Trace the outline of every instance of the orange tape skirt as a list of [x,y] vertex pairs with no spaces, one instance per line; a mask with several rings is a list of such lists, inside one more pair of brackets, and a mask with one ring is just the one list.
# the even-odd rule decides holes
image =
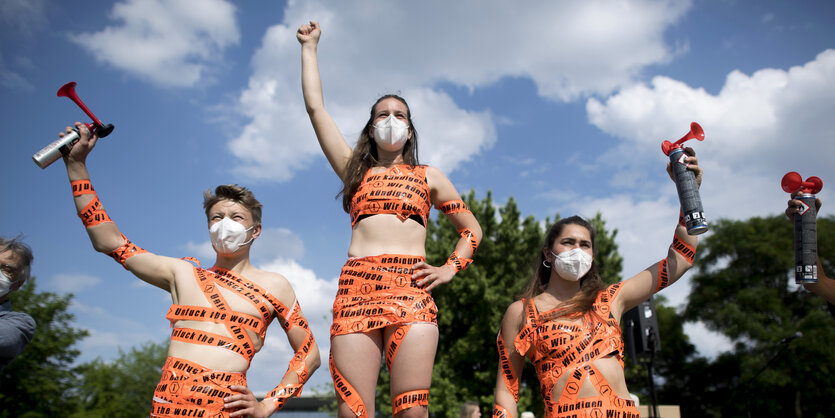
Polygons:
[[571,402],[548,406],[545,415],[546,418],[604,418],[608,417],[627,418],[640,418],[640,415],[635,405],[634,401],[615,397],[596,396],[594,397],[586,397],[577,399]]
[[214,371],[194,362],[174,357],[168,357],[163,368],[161,379],[155,390],[150,417],[198,417],[215,418],[228,417],[232,411],[223,409],[223,398],[238,393],[229,389],[230,385],[246,385],[246,378],[244,373],[235,373]]
[[333,323],[330,331],[332,336],[362,332],[395,325],[423,322],[437,324],[437,308],[431,294],[419,287],[411,277],[414,264],[425,261],[424,257],[408,255],[385,254],[376,256],[349,259],[343,267],[339,281],[338,291],[333,307]]

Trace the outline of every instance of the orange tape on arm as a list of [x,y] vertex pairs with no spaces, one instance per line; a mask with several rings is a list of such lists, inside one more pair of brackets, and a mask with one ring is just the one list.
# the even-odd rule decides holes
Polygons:
[[105,211],[97,195],[93,193],[95,197],[77,214],[87,228],[107,222],[113,222],[109,217]]
[[472,213],[462,200],[452,200],[443,203],[437,208],[446,215],[458,213]]
[[282,381],[292,374],[296,375],[298,383],[293,383],[281,384],[268,393],[266,398],[272,398],[276,407],[276,411],[281,409],[286,403],[289,398],[300,395],[304,385],[310,376],[306,361],[310,355],[311,349],[315,343],[314,337],[310,329],[306,320],[303,316],[298,302],[296,302],[288,318],[283,319],[282,326],[288,332],[295,327],[301,327],[306,333],[305,339],[296,351],[288,366],[287,370]]
[[[471,258],[462,258],[457,251],[453,251],[445,264],[453,266],[456,273],[467,268],[474,260]],[[457,231],[462,239],[466,240],[472,251],[472,256],[474,256],[479,244],[473,231],[468,228],[464,228]]]
[[502,337],[501,333],[499,333],[497,341],[500,363],[500,371],[506,387],[517,403],[519,399],[519,379],[512,367],[507,348]]
[[496,403],[494,406],[492,413],[492,417],[495,418],[513,418],[513,415],[508,412],[505,408],[500,405]]
[[657,286],[654,293],[656,293],[670,285],[667,265],[668,263],[666,258],[659,261],[658,274],[658,279]]
[[118,262],[126,269],[128,269],[126,263],[127,259],[138,254],[147,253],[147,251],[139,247],[134,244],[123,235],[122,234],[122,238],[127,242],[121,246],[108,253],[108,255]]
[[676,252],[685,258],[687,262],[691,265],[694,263],[695,253],[696,251],[694,247],[679,238],[678,234],[675,234],[674,237],[673,242],[671,246],[674,250]]
[[86,194],[96,194],[91,184],[89,179],[84,179],[82,180],[71,181],[71,185],[72,189],[73,197],[77,197]]

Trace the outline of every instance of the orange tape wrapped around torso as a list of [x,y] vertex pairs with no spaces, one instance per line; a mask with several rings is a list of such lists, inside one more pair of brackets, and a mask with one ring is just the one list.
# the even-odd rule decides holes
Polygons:
[[[578,316],[548,318],[550,311],[540,314],[532,300],[525,300],[525,318],[523,327],[513,343],[520,354],[527,352],[537,372],[546,409],[546,417],[553,418],[568,416],[593,416],[610,411],[618,411],[622,418],[639,417],[633,401],[619,397],[593,363],[614,353],[623,368],[624,345],[618,321],[611,312],[612,303],[621,287],[620,283],[608,287],[599,293],[591,311],[582,316],[582,323],[570,322]],[[578,398],[579,389],[587,378],[601,396]],[[556,402],[551,395],[559,378],[568,375],[563,392]]]
[[425,261],[424,257],[409,255],[387,255],[383,255],[349,259],[344,266],[340,275],[338,291],[333,306],[333,323],[331,327],[331,336],[367,331],[392,325],[418,322],[437,323],[437,308],[431,295],[416,285],[416,281],[411,278],[413,271],[412,266],[418,262]]
[[352,198],[350,208],[351,224],[353,228],[360,219],[366,215],[387,214],[394,214],[401,220],[405,220],[411,217],[416,217],[422,221],[424,227],[431,211],[430,192],[426,178],[426,166],[401,164],[392,166],[386,171],[372,174],[371,169],[369,169]]

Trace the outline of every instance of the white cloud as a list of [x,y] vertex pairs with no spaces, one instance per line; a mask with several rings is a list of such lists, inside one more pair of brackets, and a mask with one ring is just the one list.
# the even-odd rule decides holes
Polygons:
[[495,118],[487,111],[480,112],[462,109],[446,94],[435,88],[439,82],[449,82],[472,89],[487,86],[505,77],[530,77],[536,84],[540,95],[555,100],[571,100],[591,94],[605,94],[632,81],[646,66],[669,61],[676,53],[665,46],[663,33],[690,8],[690,1],[639,1],[614,4],[602,1],[570,2],[541,2],[525,8],[505,2],[468,1],[437,3],[379,2],[351,3],[289,2],[283,23],[269,28],[253,61],[253,72],[247,89],[241,94],[237,109],[250,121],[229,145],[240,162],[235,172],[252,178],[286,181],[321,154],[303,106],[300,85],[300,48],[294,36],[298,25],[312,19],[321,22],[323,33],[319,51],[326,105],[351,146],[368,117],[369,107],[381,93],[402,92],[411,105],[416,127],[422,136],[420,147],[424,162],[437,166],[448,173],[482,150],[490,147],[495,140]]
[[[27,91],[31,91],[34,90],[34,86],[19,73],[6,66],[3,59],[2,53],[0,53],[0,85],[9,89],[15,89]],[[31,68],[26,66],[26,58],[19,58],[16,63],[20,67],[25,70],[29,70]]]
[[166,86],[189,87],[206,80],[212,67],[222,62],[220,56],[225,48],[238,43],[240,36],[235,17],[235,6],[224,0],[126,0],[113,6],[110,17],[120,23],[108,26],[98,32],[71,35],[70,39],[84,47],[100,61],[154,83]]
[[56,291],[64,293],[78,293],[84,290],[92,287],[100,283],[101,279],[95,276],[84,274],[75,274],[61,273],[52,277],[50,284]]
[[0,3],[0,21],[3,25],[5,34],[12,32],[16,32],[27,36],[38,28],[46,27],[45,4],[45,0],[5,0]]

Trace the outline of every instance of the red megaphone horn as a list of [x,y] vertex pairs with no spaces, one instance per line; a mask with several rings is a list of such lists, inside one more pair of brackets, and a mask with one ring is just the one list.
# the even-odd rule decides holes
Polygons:
[[788,193],[803,192],[801,193],[816,194],[822,190],[823,182],[819,177],[814,176],[810,177],[804,182],[800,174],[796,172],[789,172],[782,177],[781,186],[784,191]]
[[112,124],[104,125],[88,108],[79,97],[75,91],[75,87],[77,83],[73,81],[64,85],[58,90],[57,95],[59,97],[67,97],[75,103],[93,120],[92,124],[89,123],[85,124],[90,131],[95,133],[100,138],[105,137],[113,131],[114,127]]
[[686,141],[694,138],[702,142],[705,138],[704,130],[698,123],[692,122],[690,126],[690,131],[681,138],[674,143],[666,140],[662,142],[662,150],[665,155],[669,156],[669,154],[672,150],[680,147],[682,143]]

